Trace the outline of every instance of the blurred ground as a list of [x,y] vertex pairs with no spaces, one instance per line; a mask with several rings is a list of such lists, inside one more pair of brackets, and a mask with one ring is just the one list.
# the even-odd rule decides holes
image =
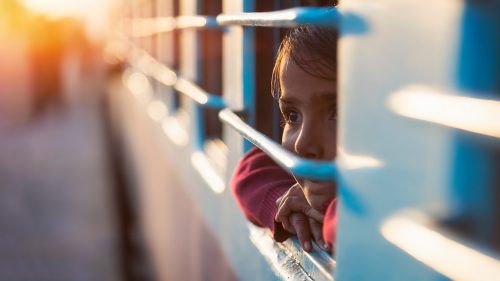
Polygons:
[[[66,74],[66,103],[62,106],[53,106],[28,122],[18,123],[14,126],[0,129],[0,280],[68,280],[121,280],[119,268],[119,243],[116,208],[113,198],[112,182],[99,94],[103,88],[104,73],[93,73],[79,81]],[[66,69],[66,73],[71,73],[71,69]]]

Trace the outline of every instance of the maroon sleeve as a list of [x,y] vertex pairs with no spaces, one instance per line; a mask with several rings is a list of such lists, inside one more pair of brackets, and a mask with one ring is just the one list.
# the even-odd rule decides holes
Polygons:
[[326,242],[331,244],[331,245],[335,246],[336,231],[337,225],[337,199],[335,198],[330,203],[325,213],[325,216],[323,222],[323,236]]
[[277,212],[276,200],[286,192],[290,187],[296,183],[294,178],[280,167],[266,154],[258,148],[252,148],[243,158],[239,163],[233,175],[231,182],[231,189],[240,207],[249,221],[259,226],[268,228],[272,231],[274,239],[279,242],[283,241],[292,235],[284,230],[281,225],[275,222],[274,218]]

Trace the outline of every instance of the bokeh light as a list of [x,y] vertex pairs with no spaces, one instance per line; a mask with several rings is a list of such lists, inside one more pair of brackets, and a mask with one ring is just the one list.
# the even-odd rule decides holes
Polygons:
[[23,4],[29,9],[52,18],[71,17],[79,18],[85,22],[87,31],[92,38],[101,37],[105,35],[107,31],[107,18],[108,10],[112,1],[108,0],[66,0],[62,1],[58,0],[22,0]]

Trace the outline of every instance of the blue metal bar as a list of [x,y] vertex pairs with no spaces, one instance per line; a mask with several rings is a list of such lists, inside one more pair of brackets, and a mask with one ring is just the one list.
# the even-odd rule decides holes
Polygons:
[[210,187],[214,192],[218,194],[222,193],[225,189],[225,184],[224,180],[211,163],[208,157],[203,150],[196,150],[191,156],[191,163],[195,169],[203,179]]
[[197,103],[204,108],[212,108],[221,109],[226,107],[226,105],[222,98],[222,97],[210,94],[194,83],[182,77],[178,77],[176,73],[165,65],[160,62],[143,50],[136,49],[132,51],[130,62],[132,66],[141,72],[153,78],[159,82],[167,86],[173,87],[177,90]]
[[258,12],[234,14],[219,14],[216,19],[219,25],[232,25],[253,26],[276,27],[292,27],[307,24],[336,27],[340,24],[340,12],[335,8],[300,7],[302,8],[295,8],[278,11],[268,12]]
[[245,138],[261,149],[266,153],[282,167],[297,177],[314,179],[319,180],[327,180],[332,181],[338,178],[338,172],[336,163],[332,161],[319,161],[303,159],[286,150],[280,145],[270,139],[266,136],[249,126],[237,115],[229,109],[224,109],[219,112],[219,117],[223,122],[227,124],[238,132]]
[[212,28],[220,28],[220,26],[217,22],[215,17],[213,16],[179,16],[177,17],[176,18],[176,28],[178,29],[195,28],[205,28],[203,29]]
[[199,104],[200,106],[205,107],[221,109],[225,107],[225,104],[223,100],[220,96],[211,95],[202,89],[194,83],[181,77],[175,82],[174,88]]

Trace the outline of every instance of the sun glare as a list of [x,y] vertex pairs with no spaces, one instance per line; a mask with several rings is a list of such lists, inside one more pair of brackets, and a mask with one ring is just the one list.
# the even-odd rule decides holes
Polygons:
[[24,4],[29,8],[33,10],[53,17],[70,16],[81,15],[82,12],[86,10],[88,6],[92,4],[93,1],[83,0],[63,0],[65,1],[57,0],[23,0]]
[[43,14],[52,18],[73,17],[78,18],[84,21],[88,32],[91,37],[99,37],[105,34],[105,30],[107,23],[107,15],[109,6],[112,1],[108,0],[21,0],[26,7],[34,12]]

